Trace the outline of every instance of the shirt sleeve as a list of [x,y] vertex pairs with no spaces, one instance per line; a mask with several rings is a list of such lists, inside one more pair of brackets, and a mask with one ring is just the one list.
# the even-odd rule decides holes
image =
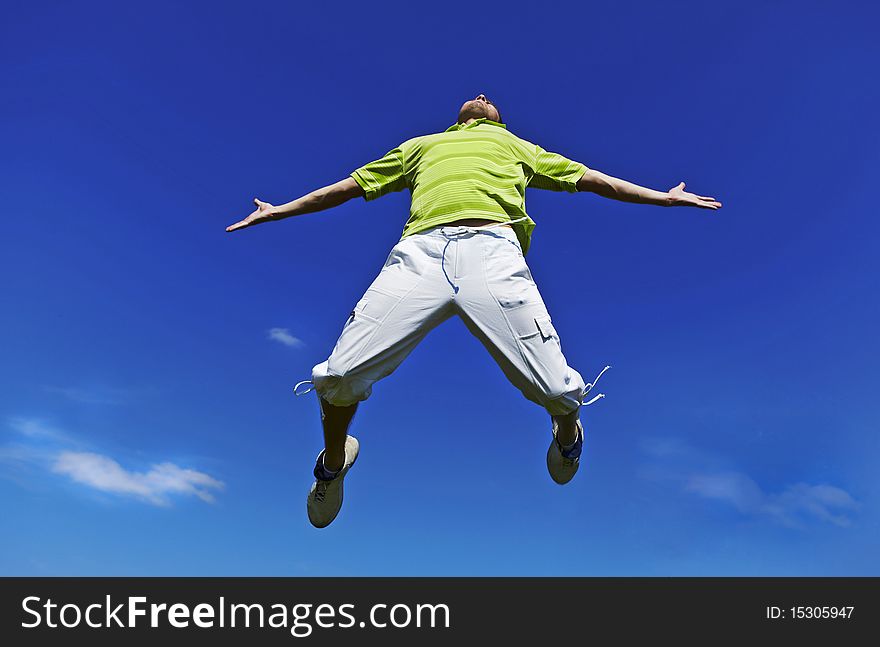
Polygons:
[[364,191],[364,200],[372,200],[390,192],[403,190],[408,186],[405,172],[403,148],[399,146],[387,153],[381,158],[358,168],[351,173],[351,177],[359,184]]
[[548,190],[559,191],[577,192],[577,182],[588,169],[584,164],[570,160],[556,153],[547,151],[535,144],[534,162],[532,168],[534,174],[528,183],[528,187]]

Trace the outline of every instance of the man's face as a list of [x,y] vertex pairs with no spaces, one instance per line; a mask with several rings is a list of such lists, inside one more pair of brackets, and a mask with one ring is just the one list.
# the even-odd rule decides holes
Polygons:
[[458,119],[458,123],[463,123],[471,118],[479,119],[484,117],[496,122],[500,122],[500,113],[492,102],[484,94],[480,94],[473,99],[467,101],[461,106]]

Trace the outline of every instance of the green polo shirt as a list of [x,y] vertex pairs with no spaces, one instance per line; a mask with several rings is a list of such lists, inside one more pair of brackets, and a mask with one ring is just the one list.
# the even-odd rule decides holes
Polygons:
[[405,226],[402,238],[446,223],[465,218],[479,218],[500,222],[527,218],[512,225],[525,254],[528,250],[535,223],[525,212],[525,188],[530,187],[550,190],[576,192],[576,184],[588,167],[515,136],[502,124],[483,117],[468,124],[455,124],[444,132],[415,137],[404,142],[381,158],[352,171],[351,176],[363,189],[365,200],[372,200],[392,191],[411,190],[410,216]]

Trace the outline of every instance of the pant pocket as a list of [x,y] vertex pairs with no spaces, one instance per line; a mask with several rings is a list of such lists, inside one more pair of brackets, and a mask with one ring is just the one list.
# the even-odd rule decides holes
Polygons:
[[341,376],[346,374],[370,343],[379,326],[378,320],[366,314],[370,299],[363,297],[355,306],[348,318],[328,360],[328,370],[332,375]]
[[571,372],[562,351],[559,337],[549,315],[545,313],[536,314],[532,308],[519,308],[507,313],[509,322],[516,337],[522,357],[533,380],[536,389],[535,400],[543,404],[556,399],[571,390]]
[[519,340],[532,340],[538,343],[543,344],[552,341],[559,345],[559,339],[558,334],[548,314],[536,314],[533,308],[516,308],[506,312],[507,318],[513,332]]
[[400,328],[409,321],[396,310],[408,293],[393,294],[381,288],[371,286],[352,311],[328,361],[331,372],[337,375],[344,375],[365,362],[369,362],[388,353],[399,336]]
[[543,341],[555,340],[557,344],[561,345],[560,339],[549,315],[543,316],[536,317],[535,322]]

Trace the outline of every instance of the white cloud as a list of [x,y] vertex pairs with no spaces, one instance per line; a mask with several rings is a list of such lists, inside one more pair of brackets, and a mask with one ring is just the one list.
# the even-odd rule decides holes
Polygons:
[[32,446],[20,444],[8,444],[0,446],[0,464],[4,463],[10,465],[23,466],[44,463],[52,458],[53,454]]
[[178,494],[195,496],[209,503],[215,501],[211,490],[222,490],[224,486],[222,482],[202,472],[183,468],[169,462],[153,465],[148,472],[135,472],[127,470],[110,457],[96,453],[65,451],[58,455],[52,467],[54,472],[69,476],[73,481],[105,492],[136,497],[156,505],[169,505],[168,496]]
[[271,328],[268,332],[268,338],[278,342],[289,347],[299,347],[303,346],[303,342],[299,339],[291,334],[288,328]]
[[112,457],[94,452],[76,450],[83,445],[75,436],[59,430],[36,418],[14,417],[7,419],[8,426],[19,435],[13,441],[0,446],[0,465],[7,476],[44,470],[67,476],[75,482],[101,491],[132,497],[156,505],[169,505],[172,496],[195,496],[206,502],[214,502],[214,492],[224,489],[224,483],[206,473],[167,462],[156,463],[146,472],[131,471],[123,467]]
[[763,493],[758,485],[745,474],[733,471],[710,474],[695,474],[690,476],[685,485],[685,490],[709,499],[719,500],[728,503],[744,513],[754,512],[760,508],[764,498]]
[[66,440],[67,436],[61,431],[41,420],[33,418],[16,417],[12,417],[8,419],[9,426],[18,433],[33,440],[50,440],[59,441]]
[[645,453],[659,458],[682,457],[686,457],[693,456],[696,452],[692,447],[680,439],[669,437],[647,437],[639,440],[639,448]]
[[691,446],[680,439],[668,438],[647,440],[640,444],[642,451],[654,459],[654,465],[641,473],[648,478],[678,482],[685,492],[707,499],[730,505],[743,515],[762,516],[787,526],[800,526],[806,520],[815,520],[845,527],[853,523],[849,515],[858,511],[861,506],[849,493],[838,487],[827,484],[811,484],[800,482],[788,485],[778,492],[767,492],[752,478],[742,471],[722,468],[723,460]]
[[844,527],[851,525],[851,519],[844,513],[857,511],[861,506],[844,490],[835,486],[825,485],[811,485],[804,483],[797,483],[787,487],[782,493],[768,497],[766,504],[767,513],[779,515],[784,522],[791,522],[796,513],[806,514],[823,521]]
[[127,404],[139,393],[134,389],[101,386],[85,388],[76,387],[47,386],[43,388],[48,392],[62,396],[71,401],[83,404],[116,405]]

